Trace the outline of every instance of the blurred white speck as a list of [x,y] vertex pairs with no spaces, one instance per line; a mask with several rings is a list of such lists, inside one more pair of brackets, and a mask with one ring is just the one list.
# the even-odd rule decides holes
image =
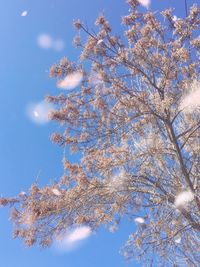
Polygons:
[[194,80],[190,85],[189,87],[190,91],[182,100],[180,105],[180,109],[184,109],[182,110],[186,113],[188,113],[192,112],[196,109],[200,107],[200,82],[196,80]]
[[23,17],[24,17],[28,15],[28,11],[26,10],[22,12],[21,15]]
[[118,226],[116,225],[112,225],[109,227],[109,231],[112,233],[114,233],[118,230]]
[[118,173],[115,174],[110,176],[109,178],[105,180],[105,184],[109,190],[110,192],[114,192],[120,190],[126,190],[128,182],[129,177],[124,170],[119,170]]
[[178,20],[178,18],[175,14],[172,19],[173,19],[174,22]]
[[63,50],[65,46],[65,44],[63,40],[61,39],[54,39],[51,35],[46,33],[42,33],[37,36],[37,43],[40,48],[45,49],[50,49],[54,50],[58,52]]
[[44,124],[48,122],[49,120],[49,114],[52,109],[52,106],[44,101],[41,102],[33,104],[29,104],[27,108],[27,114],[30,119],[34,122],[38,124]]
[[143,6],[147,8],[150,6],[151,1],[149,0],[138,0],[139,3]]
[[26,196],[26,193],[23,191],[19,193],[20,198],[21,197]]
[[63,80],[59,81],[57,85],[59,87],[57,88],[66,89],[72,89],[78,86],[82,80],[83,76],[81,72],[79,71],[75,72],[74,72],[66,76]]
[[53,41],[51,36],[48,34],[41,34],[39,35],[38,35],[37,39],[37,43],[39,47],[44,49],[48,49],[52,48]]
[[136,217],[138,218],[134,218],[136,219],[134,220],[136,223],[143,224],[145,222],[144,218],[140,217]]
[[177,237],[175,240],[175,243],[180,244],[181,242],[181,237]]
[[77,227],[68,232],[67,233],[64,237],[59,237],[59,239],[56,243],[57,249],[64,252],[72,250],[78,247],[81,243],[81,240],[83,243],[83,240],[87,239],[92,233],[91,228],[87,226],[81,226]]
[[69,234],[67,238],[68,240],[68,242],[76,242],[84,239],[90,236],[91,235],[91,231],[90,227],[84,226],[80,227],[79,227],[75,229]]
[[103,39],[99,39],[101,40],[98,40],[97,45],[101,44],[103,41]]
[[194,195],[193,192],[192,193],[189,189],[188,191],[184,191],[180,193],[175,197],[175,201],[174,203],[177,208],[183,207],[184,206],[188,203],[192,201],[194,199]]
[[58,51],[58,52],[63,50],[65,46],[65,44],[63,40],[61,39],[56,39],[58,40],[54,40],[53,43],[52,48],[57,51]]
[[37,111],[34,111],[34,116],[36,117],[40,116],[39,115]]
[[61,195],[61,193],[58,189],[54,188],[53,187],[52,191],[54,195],[59,196]]

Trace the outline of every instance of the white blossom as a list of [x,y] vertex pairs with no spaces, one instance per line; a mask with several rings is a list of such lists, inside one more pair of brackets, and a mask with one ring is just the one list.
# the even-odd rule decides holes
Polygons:
[[35,220],[35,215],[31,212],[25,212],[22,216],[21,221],[25,226],[30,227],[34,224]]
[[92,72],[91,73],[89,77],[89,83],[93,84],[91,85],[97,85],[105,83],[104,82],[102,77],[100,73]]

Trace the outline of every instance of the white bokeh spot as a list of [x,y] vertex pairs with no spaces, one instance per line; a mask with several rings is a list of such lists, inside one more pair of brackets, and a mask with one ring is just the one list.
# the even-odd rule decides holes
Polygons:
[[59,81],[57,85],[59,87],[57,88],[64,89],[73,89],[79,85],[82,80],[83,76],[83,74],[79,71],[75,72],[74,72],[67,75],[64,79]]
[[59,52],[63,50],[65,46],[65,44],[63,40],[61,39],[57,39],[53,41],[52,46],[53,49]]
[[196,109],[200,108],[200,82],[196,80],[194,80],[191,84],[189,89],[189,93],[183,98],[180,104],[180,109],[184,111],[182,112],[188,113],[192,112]]
[[150,0],[137,0],[141,5],[147,8],[150,6],[151,2]]
[[141,217],[137,217],[137,219],[136,217],[134,221],[139,224],[144,224],[145,221],[144,218]]
[[63,40],[61,39],[54,39],[50,34],[44,33],[42,33],[37,36],[37,44],[40,48],[48,50],[49,49],[59,52],[63,50],[65,46],[65,44]]
[[21,14],[22,17],[26,17],[28,15],[28,11],[26,10],[24,10]]
[[42,101],[38,103],[33,103],[28,105],[27,110],[27,114],[30,119],[37,124],[46,124],[49,120],[49,114],[53,108],[52,109],[52,105],[49,104],[44,101]]
[[175,197],[175,201],[174,203],[177,208],[179,208],[183,207],[194,199],[194,195],[193,192],[192,192],[189,190],[185,191],[183,191],[180,193]]
[[92,232],[91,228],[87,226],[79,226],[77,227],[76,227],[67,232],[63,237],[59,237],[58,241],[57,239],[56,242],[56,248],[61,252],[67,252],[75,249],[79,247],[82,243],[85,240],[91,236]]
[[53,41],[52,37],[48,34],[41,34],[39,35],[38,35],[37,39],[37,43],[40,48],[45,49],[50,49],[52,47]]

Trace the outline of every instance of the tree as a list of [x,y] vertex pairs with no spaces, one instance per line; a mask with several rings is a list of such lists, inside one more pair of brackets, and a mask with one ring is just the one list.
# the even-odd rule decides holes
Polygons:
[[[145,259],[147,266],[178,266],[181,260],[184,266],[198,266],[200,259],[200,136],[199,92],[200,88],[199,74],[200,70],[200,41],[199,37],[200,9],[196,4],[192,6],[186,18],[175,18],[172,8],[159,13],[148,11],[142,14],[137,0],[127,0],[130,7],[130,13],[122,18],[124,35],[120,38],[112,33],[111,27],[103,14],[96,19],[97,32],[91,31],[78,20],[74,24],[79,33],[74,41],[75,46],[81,48],[80,61],[76,64],[63,57],[59,63],[52,66],[49,76],[58,78],[58,87],[64,87],[71,90],[57,96],[48,96],[47,100],[54,105],[55,109],[50,116],[62,126],[62,132],[52,134],[52,141],[78,155],[79,160],[73,164],[65,154],[63,160],[64,174],[60,181],[40,189],[36,183],[32,185],[28,194],[21,192],[16,198],[1,198],[1,205],[12,204],[12,219],[15,225],[14,236],[23,238],[29,247],[38,241],[41,246],[49,246],[56,235],[60,235],[69,227],[75,224],[86,225],[95,230],[102,224],[116,228],[122,218],[126,217],[138,223],[137,229],[130,237],[121,251],[127,259],[134,258]],[[87,41],[82,43],[80,34],[87,35]],[[80,86],[73,89],[74,83],[81,80]]]

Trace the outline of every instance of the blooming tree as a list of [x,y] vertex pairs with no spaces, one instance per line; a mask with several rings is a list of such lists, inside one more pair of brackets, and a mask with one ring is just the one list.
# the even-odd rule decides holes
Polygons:
[[[136,258],[145,260],[149,266],[177,266],[182,262],[184,266],[197,266],[200,261],[200,104],[200,38],[198,37],[200,21],[200,8],[196,5],[192,6],[187,17],[183,19],[175,17],[171,8],[159,13],[148,11],[142,13],[138,1],[128,0],[130,14],[122,18],[124,34],[121,38],[113,34],[110,24],[102,14],[96,20],[96,31],[91,31],[78,20],[74,24],[78,32],[73,44],[81,49],[80,61],[76,64],[63,57],[59,63],[52,66],[49,76],[57,78],[58,88],[66,90],[56,96],[48,96],[47,100],[54,105],[55,109],[50,115],[51,119],[58,122],[61,126],[62,131],[52,135],[52,141],[58,144],[68,151],[63,158],[64,174],[58,182],[40,189],[36,183],[31,186],[29,193],[21,192],[18,197],[1,199],[1,205],[12,204],[12,219],[14,223],[14,237],[22,237],[29,247],[38,241],[41,246],[49,246],[54,238],[63,234],[72,225],[85,225],[94,231],[102,224],[106,225],[111,231],[115,231],[124,217],[136,222],[136,230],[131,235],[121,251],[127,259]],[[78,159],[76,163],[70,162],[70,154],[76,153]],[[82,43],[82,35],[88,39]]]

